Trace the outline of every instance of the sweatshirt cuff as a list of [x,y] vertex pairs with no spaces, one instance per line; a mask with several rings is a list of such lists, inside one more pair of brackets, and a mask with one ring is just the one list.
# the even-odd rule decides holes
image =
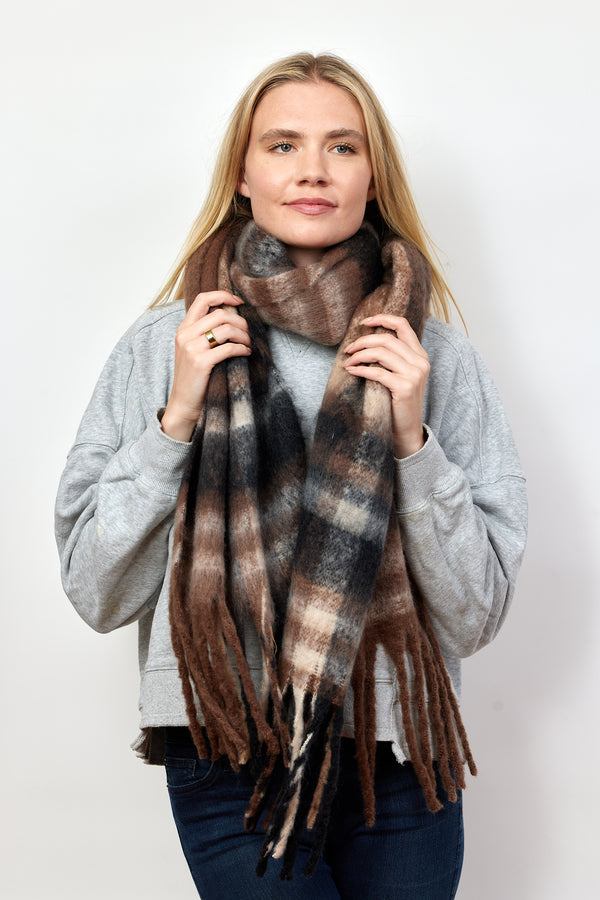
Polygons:
[[137,441],[132,444],[129,450],[129,458],[132,466],[142,482],[154,489],[174,497],[178,495],[181,482],[190,453],[192,444],[175,440],[162,431],[158,413]]
[[428,437],[423,447],[412,455],[403,459],[395,459],[395,504],[397,513],[406,513],[425,505],[432,493],[443,491],[449,487],[454,478],[454,468],[448,460],[437,439],[429,427],[424,425]]

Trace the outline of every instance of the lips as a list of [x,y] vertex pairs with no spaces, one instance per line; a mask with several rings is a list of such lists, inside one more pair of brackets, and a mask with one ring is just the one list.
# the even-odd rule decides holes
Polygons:
[[307,215],[319,215],[330,211],[335,208],[335,204],[330,201],[323,198],[300,198],[285,205],[295,210]]

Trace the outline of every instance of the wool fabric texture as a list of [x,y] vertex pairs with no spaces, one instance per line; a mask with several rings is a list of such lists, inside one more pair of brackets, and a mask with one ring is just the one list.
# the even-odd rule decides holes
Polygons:
[[[188,309],[198,293],[218,289],[233,292],[245,301],[238,311],[247,319],[252,343],[252,356],[230,359],[214,367],[176,507],[170,606],[172,641],[177,656],[191,732],[201,757],[226,755],[235,770],[249,762],[256,767],[256,787],[246,815],[246,828],[256,827],[276,766],[283,785],[269,813],[257,873],[265,871],[269,856],[283,857],[282,878],[291,877],[302,828],[314,829],[314,849],[304,871],[311,874],[322,852],[337,782],[344,701],[349,684],[353,687],[355,738],[367,825],[374,823],[375,709],[374,663],[377,645],[381,643],[396,667],[404,729],[411,758],[430,810],[439,810],[433,762],[437,761],[447,795],[453,802],[464,785],[464,763],[476,772],[457,704],[434,631],[405,563],[399,524],[393,508],[394,469],[390,393],[381,384],[351,375],[343,367],[346,346],[365,331],[361,321],[379,312],[406,317],[420,338],[428,311],[430,280],[428,262],[410,242],[390,234],[381,242],[366,221],[356,235],[326,251],[319,262],[296,269],[281,242],[247,219],[221,228],[192,255],[184,273],[184,293]],[[339,349],[327,384],[308,459],[295,409],[278,376],[269,351],[267,328],[271,324]],[[246,630],[255,628],[263,656],[263,684],[255,690],[244,651]]]

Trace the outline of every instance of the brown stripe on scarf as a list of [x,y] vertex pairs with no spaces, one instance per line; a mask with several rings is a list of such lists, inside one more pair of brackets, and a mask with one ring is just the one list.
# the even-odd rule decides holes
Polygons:
[[[245,820],[248,828],[256,824],[278,754],[287,768],[269,821],[257,872],[263,873],[269,855],[283,856],[282,878],[290,878],[303,826],[314,828],[314,850],[304,872],[311,874],[322,851],[337,781],[344,697],[351,682],[354,693],[355,737],[367,824],[374,822],[375,700],[374,665],[377,644],[382,644],[397,669],[403,723],[412,761],[430,810],[438,810],[433,759],[437,759],[445,788],[452,800],[464,784],[463,759],[475,770],[455,698],[431,624],[405,565],[399,523],[393,509],[394,470],[389,392],[379,384],[349,375],[343,367],[346,346],[364,331],[360,323],[366,316],[381,312],[405,316],[420,338],[427,313],[430,288],[427,262],[408,241],[389,235],[381,249],[373,228],[365,224],[354,237],[325,252],[319,263],[295,269],[282,244],[251,221],[221,229],[192,256],[186,268],[184,289],[188,307],[199,291],[222,289],[240,294],[246,302],[239,310],[248,320],[253,346],[251,357],[232,359],[214,368],[177,505],[170,610],[172,632],[192,733],[202,757],[208,752],[195,705],[197,695],[213,758],[226,754],[235,768],[252,759],[263,768]],[[307,464],[297,415],[272,363],[266,328],[270,323],[326,344],[340,346],[323,399]],[[244,636],[249,626],[255,628],[262,650],[265,678],[258,698],[244,655]]]

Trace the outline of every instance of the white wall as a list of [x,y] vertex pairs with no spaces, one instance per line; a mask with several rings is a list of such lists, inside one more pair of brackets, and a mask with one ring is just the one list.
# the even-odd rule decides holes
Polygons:
[[220,133],[238,92],[265,63],[298,49],[334,50],[357,64],[375,86],[400,133],[418,203],[444,258],[473,340],[487,360],[506,403],[529,478],[531,519],[529,547],[514,608],[496,644],[465,664],[464,712],[481,772],[466,792],[467,850],[460,900],[587,900],[597,895],[598,721],[598,572],[599,502],[595,472],[598,441],[598,289],[597,264],[599,75],[595,3],[573,0],[559,20],[556,3],[506,2],[495,7],[467,0],[414,4],[388,3],[218,3],[109,0],[100,3],[30,0],[5,13],[1,33],[1,205],[2,524],[3,596],[0,631],[2,766],[0,893],[8,900],[195,897],[179,848],[160,771],[141,766],[127,748],[138,726],[135,629],[100,638],[81,623],[62,594],[52,533],[52,505],[64,458],[102,363],[123,330],[143,310],[166,272],[200,203]]

